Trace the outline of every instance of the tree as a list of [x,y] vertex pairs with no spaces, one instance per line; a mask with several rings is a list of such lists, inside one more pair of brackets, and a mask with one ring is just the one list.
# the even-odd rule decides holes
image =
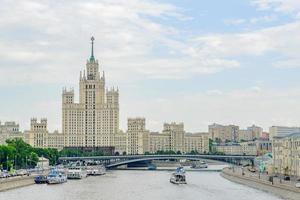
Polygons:
[[211,139],[209,139],[209,152],[212,152],[213,151],[212,147],[213,149],[213,140]]

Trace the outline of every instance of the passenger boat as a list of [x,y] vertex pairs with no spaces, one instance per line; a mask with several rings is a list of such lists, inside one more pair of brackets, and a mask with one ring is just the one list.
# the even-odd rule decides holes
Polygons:
[[87,171],[87,175],[90,176],[104,175],[106,172],[106,168],[102,165],[95,165],[93,166],[87,166],[87,170],[85,171]]
[[204,168],[208,168],[208,164],[206,162],[202,161],[195,163],[192,164],[191,168],[198,169]]
[[171,183],[176,184],[185,184],[187,183],[186,180],[185,172],[183,168],[182,167],[178,167],[180,168],[177,168],[175,172],[172,173],[170,180]]
[[35,176],[34,179],[35,183],[38,184],[42,184],[47,183],[47,176],[45,175],[37,175],[39,176]]
[[67,178],[66,174],[62,171],[60,171],[56,169],[52,169],[48,175],[47,178],[47,183],[50,184],[58,184],[62,183],[67,182]]
[[78,166],[74,166],[76,167],[70,167],[68,168],[67,177],[69,179],[81,179],[87,177],[87,171],[84,167]]

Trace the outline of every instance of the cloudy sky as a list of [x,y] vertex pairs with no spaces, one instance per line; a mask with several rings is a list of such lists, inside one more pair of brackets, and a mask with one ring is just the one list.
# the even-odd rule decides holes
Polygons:
[[214,122],[226,124],[236,124],[243,128],[255,123],[267,130],[269,126],[276,125],[300,126],[300,0],[185,0],[107,0],[83,1],[69,0],[65,1],[45,0],[0,0],[0,121],[18,121],[22,130],[29,129],[30,117],[47,117],[50,131],[56,129],[61,130],[61,92],[63,87],[74,87],[78,99],[78,87],[79,71],[83,69],[90,52],[90,35],[95,37],[95,54],[106,74],[107,87],[118,86],[120,90],[120,118],[121,128],[125,131],[127,117],[142,116],[146,118],[147,128],[154,131],[160,131],[164,122],[184,122],[186,131],[207,131],[207,125]]

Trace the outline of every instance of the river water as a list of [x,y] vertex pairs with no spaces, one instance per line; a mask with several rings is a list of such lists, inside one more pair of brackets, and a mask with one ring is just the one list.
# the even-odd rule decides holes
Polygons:
[[105,176],[90,177],[80,180],[68,180],[68,182],[60,185],[34,185],[0,193],[0,200],[278,200],[279,198],[271,194],[242,185],[231,182],[221,177],[218,172],[187,172],[186,175],[188,184],[184,185],[174,185],[169,182],[171,171],[150,171],[128,170],[119,170],[117,171],[108,171]]

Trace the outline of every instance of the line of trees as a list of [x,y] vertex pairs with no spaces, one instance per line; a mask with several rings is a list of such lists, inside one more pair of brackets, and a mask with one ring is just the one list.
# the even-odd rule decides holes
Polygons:
[[78,149],[64,149],[60,151],[56,149],[52,148],[35,148],[26,143],[20,138],[16,138],[14,139],[10,139],[6,141],[7,145],[0,145],[0,169],[5,170],[31,168],[36,166],[39,157],[44,157],[48,159],[50,165],[54,165],[58,163],[58,157],[70,157],[79,156],[77,157],[86,156],[101,156],[105,155],[102,150],[88,152]]
[[6,141],[7,145],[0,145],[0,168],[3,169],[9,170],[35,166],[38,160],[38,155],[30,145],[26,143],[21,139],[15,138],[17,139],[8,140]]

